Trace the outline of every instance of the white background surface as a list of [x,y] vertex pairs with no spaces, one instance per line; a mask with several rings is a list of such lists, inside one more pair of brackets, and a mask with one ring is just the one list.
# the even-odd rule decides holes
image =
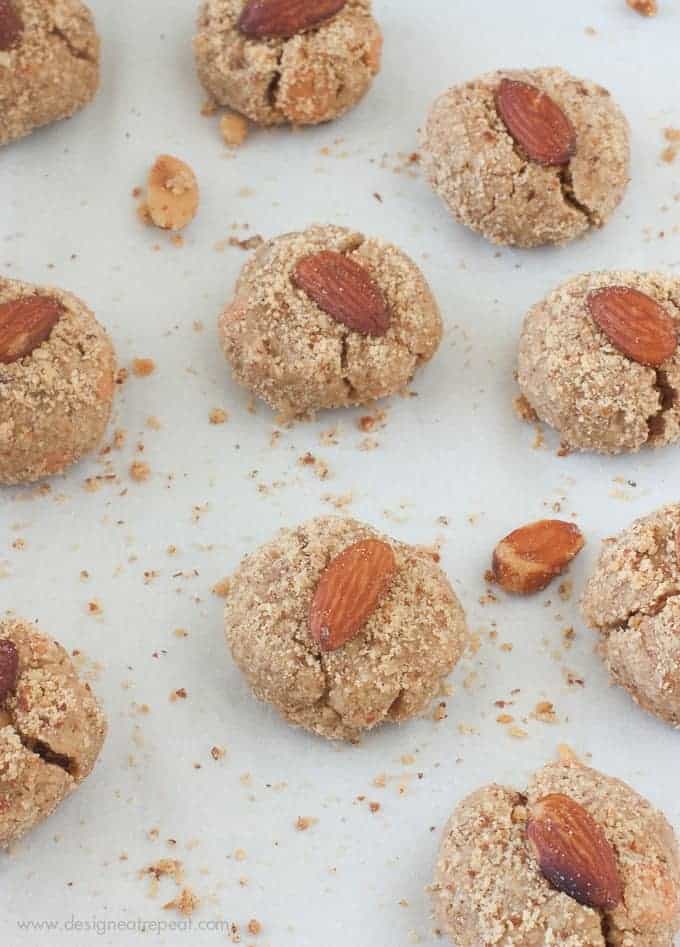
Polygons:
[[[191,0],[93,1],[105,55],[102,91],[80,116],[3,149],[0,161],[0,265],[4,275],[67,287],[87,300],[114,338],[121,364],[152,356],[158,367],[151,379],[129,379],[117,399],[113,426],[128,430],[128,445],[109,459],[118,479],[87,493],[84,479],[107,471],[96,458],[52,483],[50,493],[6,489],[0,497],[0,609],[13,609],[101,666],[93,681],[110,718],[110,736],[95,774],[51,819],[0,862],[3,945],[225,943],[225,933],[21,933],[17,920],[173,921],[160,906],[177,892],[169,879],[154,900],[138,870],[166,855],[182,859],[188,883],[204,900],[193,922],[222,918],[243,926],[254,916],[264,927],[257,944],[285,947],[435,943],[426,895],[441,827],[451,808],[467,792],[494,779],[521,786],[565,741],[603,770],[629,781],[680,826],[678,734],[638,710],[623,692],[611,688],[578,612],[577,600],[602,538],[665,501],[677,500],[678,449],[626,458],[556,457],[557,438],[548,431],[544,449],[532,449],[535,432],[515,419],[513,370],[519,326],[525,309],[558,282],[585,269],[615,267],[679,269],[680,167],[661,163],[662,128],[680,123],[677,89],[679,10],[667,0],[657,20],[642,20],[620,0],[569,3],[376,0],[385,36],[385,64],[370,96],[344,120],[313,130],[256,132],[233,158],[221,142],[216,119],[199,115],[204,96],[195,77],[190,44],[196,11]],[[466,608],[472,631],[497,627],[497,642],[481,632],[481,648],[454,672],[447,720],[380,729],[357,747],[337,747],[289,727],[252,699],[226,652],[221,629],[222,602],[209,591],[248,552],[282,526],[331,509],[323,495],[353,493],[348,512],[404,540],[427,544],[442,539],[442,561]],[[249,414],[247,394],[232,384],[216,341],[215,320],[247,255],[238,249],[214,250],[237,223],[267,237],[316,221],[338,222],[396,241],[421,264],[441,304],[447,331],[438,356],[415,380],[416,399],[392,399],[376,451],[360,452],[359,411],[339,412],[285,432],[272,448],[273,415],[262,406]],[[452,222],[422,178],[392,171],[417,145],[417,130],[432,99],[447,86],[493,68],[556,64],[609,86],[632,125],[632,183],[623,205],[606,230],[564,249],[523,252],[495,249]],[[555,586],[534,598],[482,605],[483,577],[494,541],[519,524],[546,515],[557,500],[566,519],[574,513],[589,542],[572,570],[574,598],[561,603]],[[162,151],[179,154],[195,168],[202,190],[201,208],[181,250],[137,221],[131,191]],[[516,687],[514,714],[529,738],[514,741],[496,721],[497,706]],[[151,482],[135,485],[127,472],[139,440],[153,472]],[[539,700],[554,701],[561,724],[521,723]],[[307,449],[330,465],[331,477],[323,483],[296,462]],[[338,446],[321,447],[319,433],[339,423]],[[220,405],[230,413],[228,425],[210,426],[207,414]],[[578,635],[571,651],[561,651],[561,630],[572,624]],[[308,832],[294,830],[299,815],[320,820]],[[567,686],[565,668],[584,679],[584,687]],[[185,686],[189,699],[170,704],[169,693]],[[103,605],[99,619],[86,613],[91,598]],[[218,763],[209,754],[214,744],[228,748]],[[145,427],[150,414],[162,421],[160,432]],[[152,708],[146,717],[134,712],[134,701]],[[372,785],[378,774],[388,774],[385,789]],[[194,523],[192,507],[208,506]],[[161,573],[145,585],[145,569]],[[191,580],[172,574],[196,569]]]

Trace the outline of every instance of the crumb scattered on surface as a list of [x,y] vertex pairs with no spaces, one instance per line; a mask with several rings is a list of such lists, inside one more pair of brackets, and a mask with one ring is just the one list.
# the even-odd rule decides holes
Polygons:
[[243,116],[237,113],[227,112],[222,117],[220,121],[220,131],[225,144],[231,147],[237,147],[241,146],[247,137],[249,128],[247,119]]
[[627,0],[627,5],[633,10],[643,16],[650,17],[657,15],[658,11],[658,5],[657,0]]
[[132,371],[135,376],[140,378],[147,377],[154,373],[156,366],[154,360],[150,358],[135,358],[132,363]]
[[144,482],[149,480],[151,473],[150,467],[148,463],[136,460],[130,466],[130,475],[133,481],[138,482]]
[[220,408],[215,408],[210,411],[209,418],[210,424],[215,425],[220,425],[225,423],[228,419],[228,413],[224,409]]

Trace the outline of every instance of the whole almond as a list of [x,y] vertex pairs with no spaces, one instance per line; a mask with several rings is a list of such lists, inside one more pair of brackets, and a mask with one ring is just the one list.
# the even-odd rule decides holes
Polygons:
[[678,342],[674,321],[662,306],[646,294],[627,286],[611,286],[592,291],[587,298],[587,306],[593,319],[614,346],[629,358],[645,366],[658,367],[674,355]]
[[521,81],[503,78],[497,88],[495,97],[497,110],[511,136],[530,160],[549,166],[559,166],[567,164],[576,151],[576,133],[568,117],[549,95],[536,87]]
[[14,4],[13,0],[0,0],[0,51],[7,51],[16,45],[19,41],[24,28],[22,20],[18,13]]
[[360,630],[375,609],[379,601],[391,583],[396,567],[393,550],[387,543],[376,539],[366,539],[351,545],[332,560],[322,574],[312,601],[310,612],[310,627],[313,638],[319,643],[322,651],[334,651],[353,638]]
[[493,551],[492,568],[494,578],[507,591],[520,594],[528,594],[544,589],[556,575],[560,574],[583,547],[584,539],[578,527],[571,523],[558,520],[540,520],[516,529],[499,542]]
[[383,336],[390,326],[390,313],[382,293],[366,269],[352,259],[334,251],[322,251],[299,259],[292,275],[293,284],[302,290],[325,312],[338,322],[355,331],[372,336]]
[[52,330],[61,317],[63,310],[58,300],[48,296],[32,295],[0,304],[0,363],[10,364],[28,355],[41,344],[48,339]]
[[10,694],[14,692],[18,678],[19,662],[17,648],[11,640],[2,638],[0,641],[0,703]]
[[273,37],[289,37],[314,28],[342,10],[348,0],[248,0],[239,18],[237,25],[239,30],[247,36],[260,38]]
[[157,227],[174,231],[181,230],[194,219],[199,203],[199,186],[193,171],[182,159],[169,155],[161,155],[156,160],[149,173],[147,190],[146,207],[151,220]]
[[615,852],[597,823],[584,807],[566,795],[552,794],[541,799],[531,807],[526,829],[529,846],[544,876],[558,889],[582,904],[598,909],[613,909],[621,902],[623,891]]

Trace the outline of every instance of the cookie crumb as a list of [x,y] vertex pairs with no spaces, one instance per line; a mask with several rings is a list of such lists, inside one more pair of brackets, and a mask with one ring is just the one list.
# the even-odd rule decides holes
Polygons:
[[231,147],[240,147],[247,138],[249,128],[247,120],[243,116],[236,113],[228,112],[222,116],[220,123],[220,130],[224,143]]
[[184,916],[191,916],[200,904],[200,898],[188,887],[183,887],[177,897],[163,905],[163,910],[175,910],[180,914]]
[[657,0],[627,0],[627,5],[633,10],[639,14],[646,17],[652,17],[657,15],[658,11],[658,5]]
[[228,419],[228,413],[224,409],[220,408],[215,408],[210,411],[209,418],[210,424],[215,425],[220,425],[225,423]]
[[218,597],[227,598],[230,590],[230,582],[229,578],[223,578],[213,585],[212,590],[211,588],[212,593]]
[[151,473],[150,467],[146,462],[138,461],[134,461],[130,466],[130,475],[133,481],[138,482],[144,482],[149,480]]
[[154,360],[150,358],[135,358],[132,363],[132,371],[135,376],[139,378],[147,377],[154,373],[156,366]]
[[296,830],[301,832],[309,830],[313,826],[318,823],[318,819],[313,817],[307,817],[299,816],[295,824]]

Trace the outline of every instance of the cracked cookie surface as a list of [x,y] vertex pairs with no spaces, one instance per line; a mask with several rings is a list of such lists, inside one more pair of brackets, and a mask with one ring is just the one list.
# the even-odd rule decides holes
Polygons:
[[0,145],[24,136],[40,126],[71,116],[93,98],[99,85],[99,40],[90,10],[79,0],[10,0],[23,27],[16,41],[8,49],[0,50]]
[[[676,838],[666,818],[628,785],[572,760],[550,764],[534,774],[524,794],[496,784],[474,791],[456,807],[444,831],[431,893],[440,928],[460,947],[670,947],[679,924],[680,866]],[[529,852],[526,839],[526,818],[531,805],[553,793],[566,795],[588,810],[615,851],[624,897],[617,907],[601,912],[583,905],[550,884]]]
[[582,602],[583,613],[588,624],[600,633],[600,651],[615,682],[624,687],[641,707],[676,727],[680,727],[680,573],[680,505],[674,503],[639,519],[616,537],[605,540],[597,565],[586,586]]
[[115,354],[109,336],[81,299],[63,290],[0,278],[0,304],[41,295],[57,301],[62,311],[48,338],[26,356],[8,364],[0,364],[0,484],[14,484],[32,481],[62,472],[99,444],[110,418],[114,393]]
[[[497,71],[448,90],[435,101],[428,118],[422,140],[423,160],[430,183],[457,219],[494,243],[524,247],[567,243],[594,227],[603,226],[621,200],[628,182],[629,140],[627,121],[606,90],[587,80],[577,79],[559,67],[530,70]],[[559,167],[542,165],[524,156],[507,129],[496,108],[495,93],[503,77],[527,83],[548,94],[568,118],[576,133],[576,151],[567,164]]]
[[106,722],[102,711],[88,684],[80,679],[68,654],[62,647],[24,619],[10,618],[0,620],[0,641],[11,641],[18,655],[18,677],[12,690],[0,700],[0,848],[8,846],[50,815],[63,799],[73,791],[90,773],[98,757],[106,735]]
[[[286,421],[311,415],[319,409],[362,404],[399,391],[410,382],[417,368],[433,356],[441,340],[442,326],[439,309],[421,271],[399,248],[347,229],[330,225],[312,227],[303,232],[283,235],[263,245],[245,265],[237,282],[235,297],[219,317],[221,343],[236,380],[267,402]],[[350,329],[323,311],[305,292],[294,285],[292,278],[297,262],[306,255],[328,250],[340,252],[363,267],[381,291],[392,316],[386,334],[375,338]]]
[[[363,732],[385,721],[400,722],[423,713],[460,657],[468,639],[464,613],[444,573],[426,551],[393,540],[354,520],[325,516],[280,532],[268,543],[244,559],[231,582],[225,613],[225,634],[235,662],[248,681],[256,697],[273,705],[288,721],[331,739],[356,740]],[[391,546],[397,566],[390,586],[358,634],[336,651],[323,653],[309,630],[310,606],[321,576],[331,560],[352,544],[368,538],[379,538]]]
[[371,0],[349,0],[339,12],[315,28],[287,38],[253,38],[245,35],[236,27],[247,0],[208,0],[201,9],[194,49],[199,78],[216,103],[235,109],[258,124],[267,125],[287,123],[298,125],[316,124],[334,119],[355,105],[368,90],[380,67],[382,36],[378,25],[371,15]]
[[676,348],[675,354],[657,369],[638,364],[615,347],[594,321],[587,307],[587,297],[592,291],[611,286],[627,286],[644,293],[662,306],[680,331],[680,281],[661,274],[629,271],[608,271],[583,274],[562,284],[529,311],[524,321],[520,339],[518,361],[518,383],[523,395],[538,417],[556,429],[569,449],[597,451],[603,453],[635,452],[645,445],[659,447],[674,443],[680,438],[680,353]]

